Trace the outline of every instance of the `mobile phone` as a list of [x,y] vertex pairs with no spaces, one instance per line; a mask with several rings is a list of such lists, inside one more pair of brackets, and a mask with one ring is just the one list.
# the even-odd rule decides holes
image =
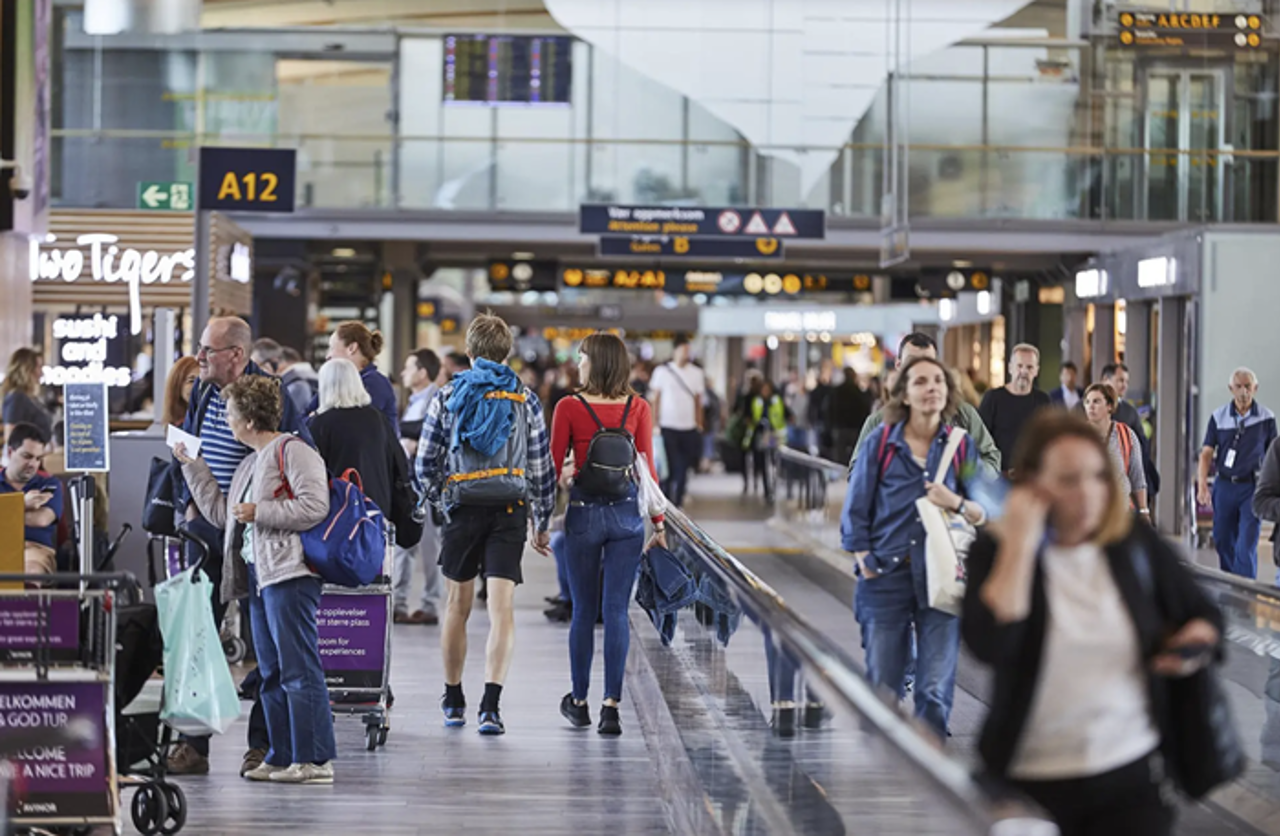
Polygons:
[[1181,658],[1187,660],[1195,660],[1205,656],[1211,655],[1215,649],[1213,645],[1209,644],[1190,644],[1168,650],[1167,652],[1175,654]]

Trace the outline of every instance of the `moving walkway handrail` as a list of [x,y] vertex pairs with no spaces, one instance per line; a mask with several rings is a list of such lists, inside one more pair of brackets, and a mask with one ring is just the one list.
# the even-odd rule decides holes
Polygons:
[[927,785],[939,792],[950,807],[957,808],[979,832],[1033,836],[1046,836],[1059,832],[1045,814],[1026,801],[1011,795],[998,794],[977,781],[964,765],[942,753],[898,715],[895,709],[878,696],[843,649],[791,608],[777,592],[711,538],[678,509],[669,505],[665,513],[669,527],[695,550],[709,568],[736,594],[746,600],[759,618],[806,672],[806,681],[831,704],[844,705],[864,720]]
[[787,447],[780,447],[777,451],[780,458],[815,469],[824,470],[841,475],[848,474],[848,465],[833,460],[820,457]]

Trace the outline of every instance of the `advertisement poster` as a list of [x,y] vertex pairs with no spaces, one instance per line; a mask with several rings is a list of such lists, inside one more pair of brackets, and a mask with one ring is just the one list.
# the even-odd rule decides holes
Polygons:
[[89,718],[100,732],[97,741],[89,747],[73,747],[59,744],[37,745],[21,750],[0,767],[12,781],[17,794],[16,818],[109,817],[114,811],[110,796],[110,779],[105,744],[105,697],[103,684],[78,682],[0,682],[0,735],[13,731],[28,732],[61,728],[74,718]]
[[64,386],[65,417],[64,421],[65,469],[69,472],[109,472],[108,405],[107,388],[104,383],[69,383]]
[[43,644],[49,648],[49,658],[54,661],[76,660],[79,656],[79,603],[73,598],[56,598],[42,603],[28,596],[18,597],[0,597],[0,662],[34,661],[37,644]]
[[387,601],[384,595],[326,593],[322,597],[317,616],[320,652],[327,686],[332,689],[351,688],[380,688],[383,684],[387,629]]

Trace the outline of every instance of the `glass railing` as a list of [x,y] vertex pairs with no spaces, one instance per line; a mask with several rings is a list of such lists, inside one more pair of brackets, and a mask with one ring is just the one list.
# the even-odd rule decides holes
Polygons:
[[[1183,817],[1190,821],[1187,832],[1226,832],[1237,829],[1237,819],[1267,833],[1280,811],[1280,589],[1233,576],[1189,562],[1204,588],[1223,611],[1227,623],[1227,660],[1220,670],[1249,762],[1242,777],[1216,790],[1207,801],[1184,808]],[[840,550],[839,523],[847,485],[847,464],[783,448],[777,452],[778,484],[775,503],[775,524],[814,550],[848,561]]]
[[[671,705],[677,742],[689,758],[687,790],[697,787],[694,799],[683,802],[684,825],[696,832],[992,834],[1047,836],[1058,829],[1031,803],[976,780],[965,765],[946,754],[869,685],[862,669],[833,638],[818,631],[759,576],[715,542],[685,515],[673,508],[667,511],[669,537],[684,582],[658,581],[664,590],[686,590],[666,600],[687,604],[681,613],[652,616],[669,646],[666,653],[648,653],[658,691],[643,703]],[[634,640],[657,645],[653,630],[639,629]]]
[[[384,133],[229,135],[153,130],[56,129],[53,133],[54,203],[67,206],[134,207],[139,181],[194,179],[192,148],[200,143],[298,148],[297,206],[305,209],[397,208],[420,210],[571,212],[584,202],[690,205],[765,205],[775,202],[768,189],[770,152],[834,155],[835,161],[806,201],[837,216],[879,223],[885,148],[866,144],[772,148],[731,141],[565,139],[560,137],[394,136]],[[1280,168],[1280,152],[1177,152],[1122,149],[916,144],[908,147],[911,216],[921,220],[1000,219],[1038,221],[1275,221],[1274,183]],[[1181,156],[1196,164],[1186,196],[1153,173]]]

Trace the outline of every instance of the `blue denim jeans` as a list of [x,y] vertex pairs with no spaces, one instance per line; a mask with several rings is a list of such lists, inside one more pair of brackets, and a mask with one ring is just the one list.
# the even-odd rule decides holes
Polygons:
[[947,737],[949,716],[953,705],[960,636],[959,618],[920,604],[910,566],[877,577],[858,581],[855,593],[855,614],[862,631],[868,675],[873,684],[886,687],[900,700],[904,697],[907,671],[912,655],[911,639],[914,631],[917,646],[914,688],[915,716],[923,720],[943,739]]
[[316,577],[300,577],[259,589],[254,567],[250,564],[250,607],[259,669],[262,679],[260,694],[266,718],[270,747],[265,762],[278,767],[286,767],[293,763],[323,763],[332,760],[336,754],[332,714],[318,646],[317,610],[321,599],[322,582]]
[[1255,579],[1257,574],[1257,554],[1262,522],[1254,515],[1252,504],[1255,487],[1254,482],[1234,483],[1224,479],[1217,479],[1213,486],[1213,537],[1222,571],[1250,579]]
[[644,524],[635,497],[613,502],[601,502],[575,495],[567,513],[565,528],[565,551],[573,608],[569,637],[573,698],[584,701],[588,694],[594,649],[595,624],[602,605],[604,626],[605,699],[620,700],[630,636],[627,611],[638,572],[644,541]]

